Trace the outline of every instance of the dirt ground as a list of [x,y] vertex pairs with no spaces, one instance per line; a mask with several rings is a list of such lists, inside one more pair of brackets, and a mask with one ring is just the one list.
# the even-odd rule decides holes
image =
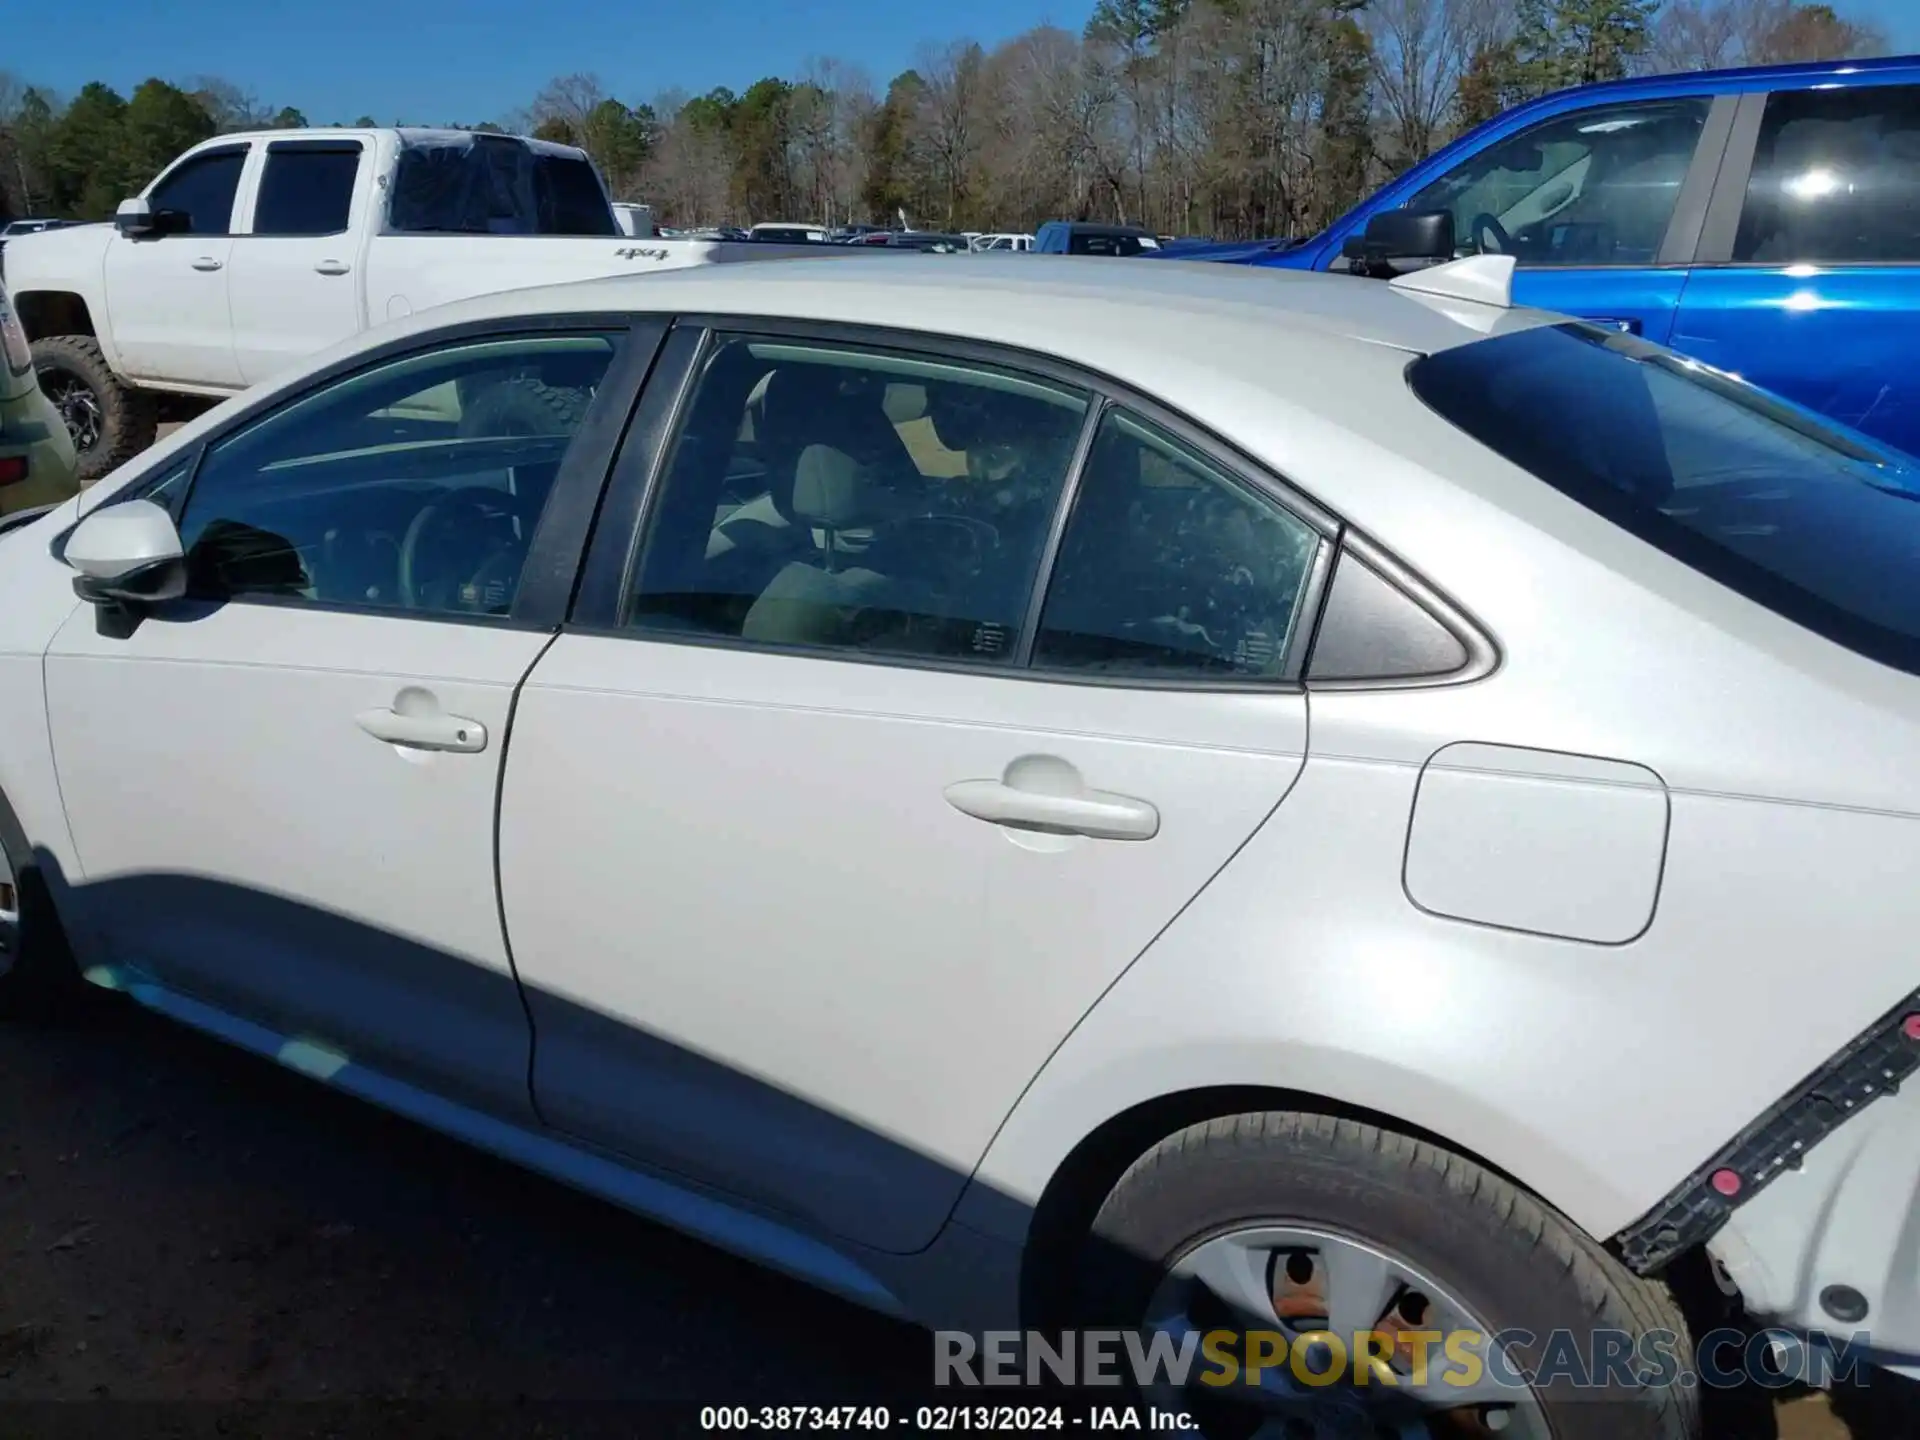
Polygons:
[[[696,1433],[702,1404],[912,1402],[931,1364],[925,1334],[872,1316],[426,1132],[273,1066],[116,1003],[59,1030],[0,1025],[0,1435],[483,1436]],[[1920,1432],[1920,1407],[1880,1385],[1846,1401],[1851,1427],[1816,1398],[1720,1425],[1715,1440],[1907,1440]]]

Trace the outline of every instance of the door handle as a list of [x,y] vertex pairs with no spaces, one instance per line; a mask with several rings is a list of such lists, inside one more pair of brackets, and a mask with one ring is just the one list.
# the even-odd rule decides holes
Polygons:
[[221,269],[223,262],[211,256],[201,256],[192,261],[192,268],[198,271],[217,271]]
[[1160,819],[1156,808],[1148,802],[1108,792],[1086,791],[1068,796],[1018,788],[997,780],[968,780],[949,785],[943,793],[950,804],[966,815],[989,823],[1113,840],[1147,840],[1156,836]]
[[337,276],[349,273],[350,267],[347,263],[337,260],[324,260],[315,264],[314,268],[317,273],[330,276]]
[[1624,333],[1641,334],[1643,330],[1643,321],[1637,317],[1601,316],[1588,316],[1589,323],[1614,329]]
[[386,708],[374,708],[356,715],[356,722],[361,729],[377,739],[411,749],[473,753],[485,750],[488,738],[485,725],[463,717],[442,714],[408,715]]

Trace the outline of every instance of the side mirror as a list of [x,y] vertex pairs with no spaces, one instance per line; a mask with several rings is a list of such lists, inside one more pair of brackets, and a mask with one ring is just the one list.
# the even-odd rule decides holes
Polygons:
[[186,589],[186,564],[181,538],[169,512],[150,500],[134,500],[104,507],[89,515],[67,536],[63,559],[77,574],[73,585],[77,595],[96,606],[136,611],[182,597]]
[[1393,274],[1395,266],[1407,262],[1443,263],[1455,259],[1456,239],[1453,214],[1446,210],[1413,211],[1396,208],[1371,216],[1362,235],[1350,238],[1343,244],[1343,254],[1359,272],[1377,276]]
[[123,236],[132,237],[151,234],[155,229],[154,214],[148,201],[140,196],[123,200],[116,210],[114,220],[115,227]]

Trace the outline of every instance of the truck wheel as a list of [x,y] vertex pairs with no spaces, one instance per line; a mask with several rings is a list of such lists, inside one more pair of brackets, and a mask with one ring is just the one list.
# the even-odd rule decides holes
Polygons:
[[[1086,1324],[1143,1333],[1147,1355],[1167,1340],[1208,1360],[1234,1355],[1242,1368],[1221,1384],[1222,1364],[1196,1363],[1183,1380],[1143,1377],[1142,1398],[1157,1408],[1190,1415],[1202,1436],[1438,1436],[1497,1433],[1509,1440],[1695,1440],[1701,1429],[1689,1329],[1665,1285],[1635,1278],[1575,1226],[1512,1183],[1432,1144],[1352,1121],[1296,1111],[1238,1115],[1195,1125],[1162,1142],[1125,1172],[1098,1213],[1080,1266],[1080,1308]],[[1356,1333],[1380,1360],[1355,1372]],[[1250,1381],[1244,1366],[1257,1356],[1265,1367]]]
[[91,995],[75,964],[46,884],[16,819],[4,796],[0,796],[0,1019],[47,1019],[76,1014]]
[[584,390],[547,385],[528,377],[512,377],[495,382],[463,406],[458,433],[465,438],[482,437],[534,436],[571,433],[578,425],[592,397]]
[[156,435],[156,411],[153,396],[125,384],[109,367],[96,340],[90,336],[60,335],[32,341],[32,353],[41,388],[63,416],[76,447],[78,479],[84,484],[97,480],[151,445]]

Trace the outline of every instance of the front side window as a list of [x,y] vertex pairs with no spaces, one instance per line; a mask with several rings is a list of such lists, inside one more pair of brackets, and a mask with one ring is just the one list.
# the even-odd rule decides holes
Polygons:
[[1630,336],[1570,323],[1519,332],[1436,353],[1412,363],[1409,381],[1424,403],[1489,448],[1632,533],[1783,616],[1884,663],[1920,674],[1920,467],[1750,386]]
[[614,334],[560,332],[470,341],[393,361],[328,384],[211,447],[191,485],[180,522],[192,595],[211,600],[262,597],[428,614],[502,616],[509,614],[533,534],[566,450],[621,340]]
[[230,229],[235,200],[247,153],[243,147],[196,156],[175,168],[154,189],[148,198],[152,212],[170,212],[179,217],[168,230],[168,234],[225,235]]
[[639,628],[844,651],[1000,664],[1013,658],[1057,506],[1090,401],[1085,393],[1010,370],[876,348],[737,334],[720,340],[705,363],[660,484],[629,599],[626,623]]
[[357,144],[298,144],[290,146],[270,145],[256,203],[251,233],[260,236],[325,236],[343,233],[348,229],[351,205],[363,149]]
[[1450,210],[1461,254],[1510,254],[1522,265],[1645,266],[1656,261],[1711,104],[1707,98],[1688,98],[1595,108],[1557,117],[1473,154],[1405,202],[1408,210]]
[[1128,257],[1137,255],[1151,246],[1139,236],[1121,233],[1077,232],[1071,235],[1068,247],[1069,253],[1079,255],[1114,256]]
[[1768,96],[1732,259],[1737,263],[1920,263],[1920,86],[1886,86],[1856,89],[1780,92]]
[[1274,678],[1281,676],[1319,538],[1317,531],[1275,501],[1253,490],[1157,426],[1117,409],[1104,416],[1070,515],[1045,601],[1033,655],[1035,666],[1108,675]]

